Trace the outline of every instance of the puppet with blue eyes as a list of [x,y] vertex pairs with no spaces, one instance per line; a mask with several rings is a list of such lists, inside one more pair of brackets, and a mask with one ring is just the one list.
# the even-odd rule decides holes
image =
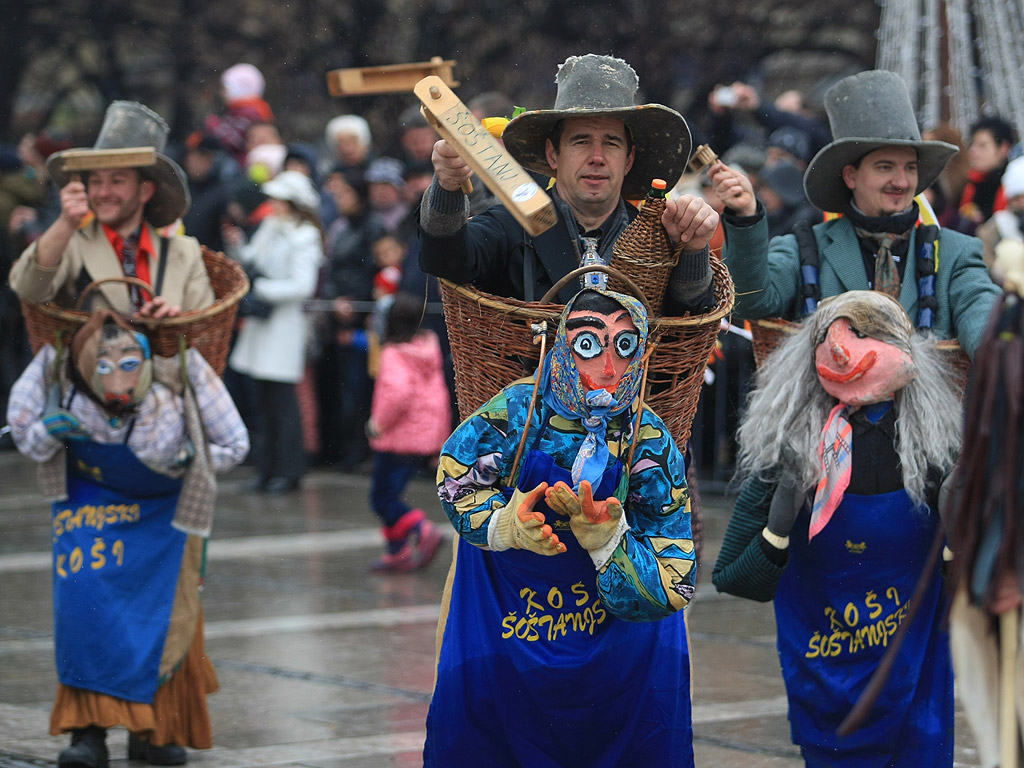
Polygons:
[[501,764],[579,766],[692,765],[688,651],[682,610],[694,592],[694,553],[683,458],[663,422],[641,400],[649,325],[644,307],[630,296],[593,288],[577,294],[564,308],[551,350],[533,377],[510,384],[461,424],[442,448],[437,476],[439,498],[456,532],[456,557],[445,591],[437,681],[427,722],[425,766],[465,765],[483,755],[500,755]]
[[185,746],[208,749],[210,728],[205,693],[216,689],[216,675],[203,650],[201,607],[198,595],[205,540],[211,529],[216,487],[214,474],[234,467],[247,455],[248,433],[221,379],[194,347],[173,358],[153,354],[148,337],[118,314],[106,309],[95,311],[65,346],[44,345],[11,389],[7,415],[17,449],[37,463],[44,496],[52,500],[53,598],[58,689],[51,718],[51,733],[70,732],[72,744],[57,758],[60,765],[107,765],[106,729],[115,724],[129,729],[129,755],[164,765],[185,763]]
[[145,334],[111,318],[89,333],[77,334],[72,346],[74,374],[89,396],[107,410],[113,425],[134,412],[149,390],[152,382],[153,364],[149,339]]

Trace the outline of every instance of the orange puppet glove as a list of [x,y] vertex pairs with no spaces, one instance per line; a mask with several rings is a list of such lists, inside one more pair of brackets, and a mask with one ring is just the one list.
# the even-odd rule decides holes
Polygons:
[[611,558],[612,554],[628,527],[623,514],[623,507],[617,498],[612,497],[603,501],[594,501],[591,485],[588,481],[581,482],[578,497],[566,483],[560,481],[546,493],[546,502],[554,511],[569,517],[570,527],[580,545],[589,552],[596,567],[600,570]]
[[565,552],[566,548],[552,531],[551,526],[546,524],[544,515],[533,508],[544,495],[548,487],[547,483],[542,483],[528,493],[516,490],[507,505],[495,511],[492,515],[488,530],[488,544],[493,551],[501,551],[509,549],[524,549],[543,555],[554,555]]

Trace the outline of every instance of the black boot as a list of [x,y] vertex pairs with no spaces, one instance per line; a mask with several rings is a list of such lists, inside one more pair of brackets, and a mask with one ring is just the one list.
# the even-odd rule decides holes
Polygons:
[[143,760],[153,765],[169,766],[182,765],[187,762],[187,753],[183,746],[172,744],[161,746],[153,746],[146,737],[130,732],[128,746],[128,759]]
[[84,729],[72,729],[71,746],[60,752],[57,762],[58,768],[108,768],[108,752],[105,740],[106,730],[96,726],[90,726]]

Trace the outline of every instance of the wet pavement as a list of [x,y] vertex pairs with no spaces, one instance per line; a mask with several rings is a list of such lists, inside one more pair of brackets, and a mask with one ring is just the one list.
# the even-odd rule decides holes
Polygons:
[[[213,750],[189,752],[190,764],[204,768],[241,768],[245,766],[299,766],[315,768],[411,768],[420,766],[425,720],[432,684],[439,599],[451,554],[447,543],[428,569],[409,574],[376,574],[366,566],[381,551],[382,539],[367,504],[368,478],[322,470],[310,474],[298,492],[273,496],[245,492],[251,471],[244,466],[223,478],[209,551],[205,593],[206,649],[217,670],[222,690],[209,698],[215,744]],[[775,626],[771,606],[717,594],[708,579],[729,516],[729,498],[704,488],[704,557],[697,597],[687,610],[691,641],[695,756],[699,768],[796,768],[803,764],[789,739],[784,692],[774,646]],[[68,738],[48,736],[49,712],[56,684],[53,651],[48,511],[35,488],[33,466],[14,452],[0,452],[0,768],[52,765]],[[451,534],[428,479],[412,483],[408,496]],[[976,766],[976,753],[962,714],[958,712],[956,766]],[[126,766],[127,731],[115,728],[108,736],[113,766]]]

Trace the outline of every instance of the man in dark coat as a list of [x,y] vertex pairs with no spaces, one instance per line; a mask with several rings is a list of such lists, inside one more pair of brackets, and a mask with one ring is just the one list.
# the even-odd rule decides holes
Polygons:
[[[467,199],[459,187],[472,173],[465,161],[443,140],[436,142],[432,157],[435,176],[420,205],[421,265],[425,272],[461,283],[473,283],[486,292],[536,301],[559,279],[581,264],[589,240],[605,264],[610,262],[614,242],[638,212],[628,201],[642,199],[655,178],[665,179],[671,189],[685,169],[691,147],[690,132],[681,114],[659,104],[633,105],[639,78],[626,62],[611,57],[589,54],[567,59],[558,70],[555,108],[522,113],[508,124],[502,137],[511,155],[528,170],[557,179],[550,191],[559,218],[554,227],[532,238],[501,204],[469,219]],[[684,195],[668,202],[662,221],[681,258],[672,275],[665,310],[668,315],[714,304],[707,245],[717,226],[718,214],[699,196]],[[564,303],[579,290],[578,283],[562,288],[556,300]]]

